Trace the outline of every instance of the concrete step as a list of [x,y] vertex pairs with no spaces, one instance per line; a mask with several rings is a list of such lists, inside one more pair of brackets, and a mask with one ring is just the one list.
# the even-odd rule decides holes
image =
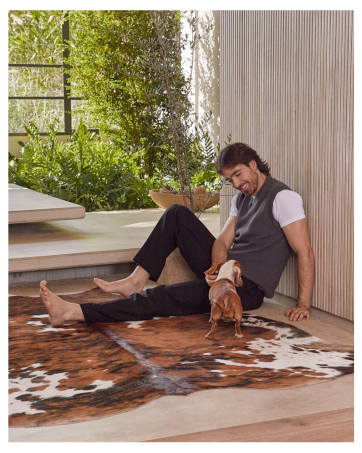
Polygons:
[[17,272],[9,273],[8,281],[10,285],[16,284],[35,283],[39,284],[39,282],[43,280],[50,281],[68,281],[78,279],[100,277],[100,278],[117,274],[131,274],[136,267],[136,263],[132,261],[132,262],[113,264],[94,266],[88,266],[57,269],[51,269],[23,272]]
[[[163,209],[134,210],[86,213],[84,220],[69,220],[9,225],[9,278],[12,283],[18,282],[35,281],[42,279],[63,279],[75,274],[79,277],[93,276],[99,275],[99,266],[103,267],[104,275],[132,270],[119,265],[133,262],[133,258],[150,234],[163,213]],[[203,212],[200,219],[216,237],[219,233],[219,210],[215,209]]]
[[[74,294],[86,291],[96,287],[93,281],[93,275],[92,277],[88,277],[76,278],[78,277],[63,279],[55,279],[48,282],[49,289],[56,295]],[[39,296],[39,281],[34,282],[16,283],[9,284],[8,290],[9,295],[37,297]],[[107,275],[98,274],[97,277],[110,282],[123,279],[129,276],[131,272],[124,272],[120,273]],[[144,291],[157,285],[155,282],[148,280],[144,287]]]
[[25,188],[15,184],[8,184],[9,207],[8,209],[9,213],[8,220],[9,224],[52,221],[56,220],[81,219],[85,217],[85,207],[44,194]]

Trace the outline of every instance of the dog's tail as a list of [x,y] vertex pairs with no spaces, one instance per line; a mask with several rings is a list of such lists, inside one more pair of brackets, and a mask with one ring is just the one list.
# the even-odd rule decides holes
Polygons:
[[217,302],[215,302],[216,306],[220,309],[221,312],[228,312],[230,309],[230,298],[228,293],[224,299],[224,307]]
[[225,312],[225,308],[220,305],[219,303],[215,302],[215,304],[223,314],[224,310]]

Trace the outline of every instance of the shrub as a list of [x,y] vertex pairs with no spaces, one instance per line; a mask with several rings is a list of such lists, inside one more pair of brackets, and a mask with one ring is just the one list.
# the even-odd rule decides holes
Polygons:
[[119,142],[105,141],[102,136],[88,131],[81,120],[78,128],[65,143],[59,143],[56,135],[57,129],[57,123],[50,126],[50,131],[43,142],[39,134],[39,130],[32,121],[25,127],[30,140],[26,144],[19,142],[22,147],[23,158],[18,159],[9,153],[9,182],[84,206],[89,211],[147,208],[156,206],[149,196],[148,190],[154,187],[154,182],[148,177],[140,178],[140,169],[136,164],[132,155],[127,155],[125,149],[120,146]]

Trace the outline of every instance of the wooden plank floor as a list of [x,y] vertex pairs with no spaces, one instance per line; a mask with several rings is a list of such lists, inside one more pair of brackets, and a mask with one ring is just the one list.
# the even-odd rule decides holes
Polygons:
[[274,420],[263,422],[218,429],[170,437],[153,440],[149,442],[354,442],[354,408],[346,409],[324,412]]

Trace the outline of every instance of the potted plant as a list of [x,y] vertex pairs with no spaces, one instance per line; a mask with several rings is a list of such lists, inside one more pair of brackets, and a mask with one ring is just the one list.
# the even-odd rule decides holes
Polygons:
[[[195,141],[194,146],[198,148],[197,159],[193,158],[189,166],[189,171],[194,207],[194,212],[198,212],[199,217],[201,214],[202,210],[210,208],[220,201],[220,188],[221,182],[215,168],[214,164],[216,156],[211,138],[208,132],[203,126],[203,122],[195,131]],[[166,209],[173,204],[178,204],[185,205],[185,198],[187,205],[191,208],[190,193],[186,188],[183,193],[181,189],[177,189],[172,185],[178,176],[174,171],[171,177],[163,185],[160,190],[154,189],[149,191],[151,197],[156,204],[160,207]],[[190,153],[189,156],[193,157],[194,154]],[[220,149],[219,143],[216,150]]]
[[[197,123],[198,119],[193,110],[193,105],[191,101],[194,58],[195,51],[198,41],[202,38],[197,33],[197,20],[192,10],[188,15],[180,11],[161,11],[153,10],[148,12],[153,32],[150,37],[144,38],[128,34],[127,38],[138,47],[137,55],[143,55],[143,70],[136,75],[132,70],[132,78],[145,81],[144,94],[149,95],[150,99],[154,99],[155,93],[155,85],[158,93],[156,104],[152,102],[144,105],[142,119],[148,126],[154,140],[160,143],[170,143],[174,159],[169,156],[164,157],[165,167],[177,182],[179,186],[178,195],[173,195],[173,191],[163,188],[166,198],[178,197],[182,199],[183,204],[195,212],[200,200],[196,200],[195,195],[200,198],[200,189],[193,187],[193,177],[204,167],[210,164],[210,159],[215,157],[215,152],[207,150],[206,156],[202,146],[204,137],[210,138],[203,129],[211,115],[211,111],[199,127]],[[207,198],[213,198],[213,203],[217,202],[215,194],[211,193],[202,198],[202,205],[206,206],[208,202]],[[189,34],[182,32],[182,18],[188,22]],[[151,190],[150,194],[156,203],[162,193]],[[209,23],[205,28],[206,34],[213,26]],[[183,58],[187,49],[189,57]],[[123,66],[123,73],[128,70]],[[189,70],[184,69],[189,64]]]
[[[159,117],[165,120],[166,128],[161,130],[161,139],[170,137],[172,142],[177,165],[177,174],[180,187],[178,197],[182,199],[183,204],[189,207],[194,213],[198,209],[204,208],[209,204],[217,202],[215,194],[211,194],[207,197],[204,188],[192,188],[192,178],[199,169],[213,157],[215,153],[203,154],[200,138],[210,138],[204,131],[204,127],[194,127],[198,119],[194,113],[191,101],[192,87],[192,80],[195,50],[198,42],[201,38],[197,33],[197,20],[193,12],[186,16],[190,34],[182,33],[181,13],[177,11],[149,11],[153,22],[156,38],[151,45],[147,44],[148,58],[146,63],[154,76],[158,79],[160,88],[165,95],[164,104],[164,109],[158,111]],[[165,192],[169,189],[163,188],[164,195],[171,204],[174,197],[171,191]],[[184,50],[188,50],[189,57],[184,62],[182,57]],[[185,70],[185,63],[189,63],[189,71]],[[211,27],[210,22],[206,28],[207,33]],[[152,199],[157,203],[156,199],[151,192]],[[163,193],[157,193],[158,198]],[[213,196],[213,202],[209,202]]]

